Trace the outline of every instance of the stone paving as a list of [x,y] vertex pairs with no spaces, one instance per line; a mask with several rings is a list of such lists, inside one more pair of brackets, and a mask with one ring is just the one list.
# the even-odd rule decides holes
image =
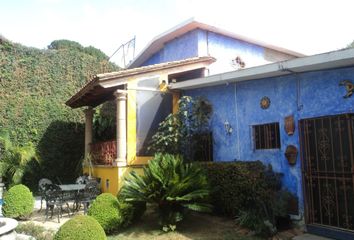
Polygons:
[[45,204],[43,201],[43,206],[41,211],[39,211],[40,207],[40,197],[36,197],[35,205],[34,210],[29,220],[23,221],[19,221],[19,223],[33,222],[34,224],[42,226],[48,230],[57,231],[62,224],[63,224],[75,215],[82,215],[83,213],[83,209],[78,212],[72,212],[73,215],[68,216],[70,215],[65,210],[64,208],[63,215],[60,219],[60,223],[58,223],[58,216],[56,212],[54,210],[53,218],[48,218],[46,221],[45,212]]

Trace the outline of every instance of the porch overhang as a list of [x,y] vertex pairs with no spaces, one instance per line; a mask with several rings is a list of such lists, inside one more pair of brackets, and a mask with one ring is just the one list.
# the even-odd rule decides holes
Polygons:
[[85,106],[95,107],[106,101],[113,100],[114,98],[114,92],[119,89],[123,89],[129,80],[141,77],[147,77],[155,75],[157,72],[163,74],[171,74],[194,69],[206,67],[217,60],[209,55],[204,57],[197,57],[176,61],[152,65],[131,69],[114,72],[99,74],[95,76],[81,89],[65,103],[72,108],[77,108]]

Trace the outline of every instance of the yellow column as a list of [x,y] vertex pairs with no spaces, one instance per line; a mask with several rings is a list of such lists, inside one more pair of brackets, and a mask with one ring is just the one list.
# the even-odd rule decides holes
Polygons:
[[172,112],[174,114],[179,110],[179,106],[178,102],[180,99],[180,95],[181,95],[179,91],[173,91],[172,94],[173,98],[172,109],[173,107]]
[[85,116],[85,158],[90,152],[90,145],[92,142],[92,131],[93,117],[94,111],[92,107],[88,107],[88,108],[84,110]]
[[127,164],[127,125],[126,112],[127,96],[127,92],[124,90],[117,90],[115,93],[116,99],[116,103],[117,111],[116,109],[117,132],[116,137],[117,135],[117,155],[116,164],[119,166],[126,166]]

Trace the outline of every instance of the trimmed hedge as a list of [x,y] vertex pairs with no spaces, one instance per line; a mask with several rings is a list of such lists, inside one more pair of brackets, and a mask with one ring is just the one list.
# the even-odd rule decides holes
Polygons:
[[88,211],[88,215],[91,216],[97,220],[103,228],[106,233],[109,233],[113,231],[117,230],[121,227],[124,228],[128,226],[132,223],[134,215],[134,209],[133,205],[118,200],[115,196],[110,193],[101,193],[95,200],[91,205]]
[[215,187],[211,197],[211,199],[217,212],[231,217],[237,217],[237,221],[241,226],[249,228],[259,235],[268,236],[275,234],[278,228],[288,227],[290,223],[290,219],[288,215],[291,199],[295,198],[292,194],[287,191],[281,189],[281,178],[282,174],[273,172],[271,166],[265,166],[258,160],[253,162],[217,162],[205,164],[210,184]]
[[6,217],[17,218],[27,217],[28,215],[32,213],[34,206],[34,199],[31,191],[25,186],[21,184],[20,185],[16,185],[10,188],[8,192],[5,193],[4,198],[4,204],[2,208],[4,216]]
[[118,228],[122,221],[122,216],[120,215],[119,208],[119,203],[116,197],[109,193],[102,193],[93,202],[88,210],[88,215],[91,216],[97,220],[98,222],[102,227],[106,233],[112,232],[114,230]]
[[240,210],[249,207],[250,201],[250,197],[254,195],[254,191],[267,191],[261,187],[266,188],[265,179],[265,173],[266,168],[260,161],[253,162],[218,162],[204,163],[206,167],[210,186],[215,186],[211,195],[211,199],[214,206],[214,210],[219,213],[229,216],[234,217],[240,212]]
[[79,215],[81,216],[76,216],[65,223],[59,228],[58,232],[54,235],[54,240],[107,240],[106,235],[103,229],[97,221],[92,217]]

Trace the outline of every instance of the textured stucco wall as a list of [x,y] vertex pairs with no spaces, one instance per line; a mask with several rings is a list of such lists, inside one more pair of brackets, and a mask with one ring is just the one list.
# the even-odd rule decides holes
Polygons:
[[184,59],[198,56],[198,30],[194,30],[185,34],[166,43],[162,49],[156,53],[142,64],[143,67],[148,65],[166,62],[180,60]]
[[206,36],[206,39],[200,39],[200,41],[207,40],[208,52],[211,56],[215,57],[217,60],[210,68],[210,74],[214,74],[224,72],[235,70],[235,67],[232,66],[232,60],[239,56],[246,63],[246,67],[250,67],[265,64],[270,62],[264,59],[264,48],[250,43],[211,32],[205,32]]
[[[260,160],[266,164],[271,164],[275,171],[284,173],[283,182],[285,188],[298,196],[300,211],[303,212],[303,197],[301,179],[300,155],[295,166],[290,166],[285,158],[284,153],[287,145],[291,144],[297,146],[300,150],[298,128],[298,120],[313,117],[346,113],[354,111],[354,97],[343,99],[346,92],[343,86],[338,85],[342,79],[353,79],[354,73],[354,67],[348,68],[314,72],[242,82],[235,84],[185,91],[184,95],[201,96],[206,98],[212,103],[214,112],[210,123],[213,134],[214,150],[214,161],[249,160]],[[252,140],[252,125],[267,123],[279,122],[280,127],[281,149],[263,150],[254,150]],[[295,118],[296,130],[294,135],[288,136],[284,130],[284,117],[293,114]],[[270,107],[264,111],[260,106],[260,99],[264,96],[270,97],[271,102]],[[234,131],[230,136],[225,133],[224,126],[225,120],[230,122]]]
[[232,60],[239,56],[246,63],[246,67],[251,67],[293,58],[293,56],[280,52],[240,40],[229,37],[212,32],[200,29],[195,29],[185,34],[166,43],[165,42],[164,48],[157,52],[142,64],[142,66],[171,61],[180,60],[192,57],[201,56],[210,56],[215,57],[217,61],[210,66],[210,74],[214,74],[236,70],[232,65]]

